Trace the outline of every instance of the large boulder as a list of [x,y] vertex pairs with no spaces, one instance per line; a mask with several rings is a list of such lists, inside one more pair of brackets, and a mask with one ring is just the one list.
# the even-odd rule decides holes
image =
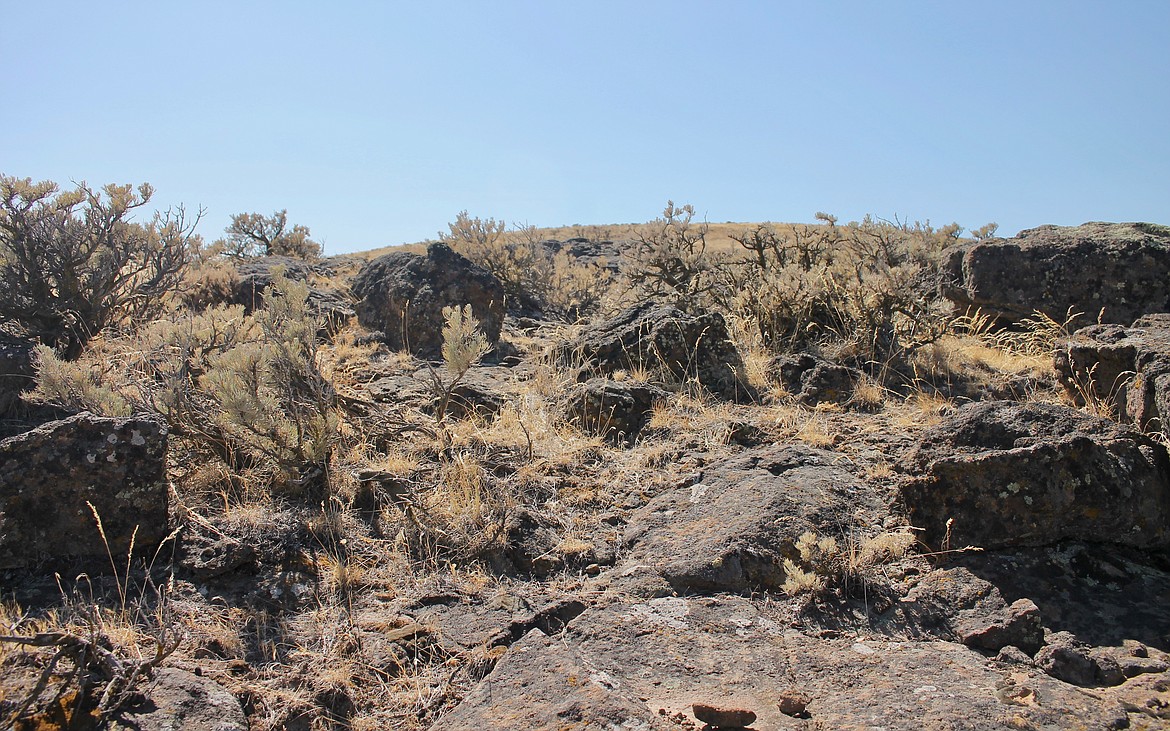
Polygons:
[[1044,226],[1023,231],[1012,239],[994,239],[961,246],[951,251],[946,266],[952,282],[944,294],[961,307],[979,308],[985,313],[1003,321],[1015,321],[1039,311],[1062,323],[1070,311],[1082,313],[1088,319],[1105,323],[1128,324],[1143,314],[1170,311],[1170,227],[1147,223],[1094,223],[1074,227]]
[[656,497],[632,517],[625,536],[630,563],[651,568],[680,593],[758,590],[777,590],[785,584],[784,558],[799,560],[796,542],[806,531],[844,539],[844,529],[861,526],[868,489],[844,468],[842,456],[802,446],[770,446],[752,449],[706,467],[697,482]]
[[[151,418],[102,418],[85,412],[63,420],[50,422],[23,434],[0,441],[0,569],[32,566],[44,558],[53,563],[76,559],[88,568],[109,569],[107,550],[119,561],[125,560],[133,540],[135,556],[150,555],[168,534],[168,493],[165,464],[168,431],[164,424]],[[94,513],[101,517],[100,534]]]
[[351,290],[359,300],[356,307],[359,323],[365,327],[385,333],[388,344],[394,349],[407,350],[421,357],[436,357],[442,350],[443,307],[469,305],[491,344],[495,344],[499,339],[505,312],[504,287],[491,273],[441,243],[432,243],[424,255],[402,252],[387,254],[366,264],[354,279]]
[[926,432],[904,462],[911,476],[900,489],[911,523],[924,530],[924,540],[934,547],[953,548],[969,545],[991,548],[1047,545],[1066,540],[1112,543],[1144,548],[1170,545],[1170,463],[1164,446],[1132,428],[1064,406],[996,401],[966,405]]
[[1170,434],[1170,315],[1164,313],[1140,317],[1131,328],[1118,325],[1095,325],[1080,329],[1058,347],[1056,355],[1056,369],[1063,383],[1074,397],[1083,401],[1099,400],[1117,409],[1118,416],[1125,422],[1133,423],[1146,432],[1161,430]]
[[651,301],[632,307],[586,331],[581,337],[566,348],[567,358],[580,361],[607,376],[618,370],[664,369],[672,378],[679,380],[694,379],[713,394],[734,400],[751,398],[753,394],[744,377],[742,358],[731,341],[725,321],[720,314],[712,312],[699,315],[690,315],[671,305]]

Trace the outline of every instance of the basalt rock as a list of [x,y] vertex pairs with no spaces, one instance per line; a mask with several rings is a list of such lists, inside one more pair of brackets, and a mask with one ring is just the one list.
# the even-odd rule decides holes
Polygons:
[[571,361],[579,359],[600,373],[608,375],[618,370],[662,369],[674,380],[694,379],[712,393],[730,400],[749,400],[753,394],[744,377],[742,358],[730,340],[725,321],[720,314],[712,312],[699,315],[690,315],[671,305],[647,302],[633,307],[592,328],[564,350],[565,359]]
[[952,548],[970,545],[989,548],[1050,545],[1062,540],[1081,540],[1149,548],[1170,545],[1170,466],[1165,447],[1135,429],[1064,406],[1000,401],[965,405],[927,432],[905,461],[905,468],[912,476],[900,489],[911,523],[925,530],[923,537],[931,546]]
[[425,255],[402,252],[387,254],[366,264],[354,279],[351,290],[359,300],[356,307],[359,323],[368,328],[384,332],[389,346],[395,349],[407,350],[421,357],[430,358],[438,356],[442,348],[443,307],[469,305],[489,342],[495,344],[499,339],[505,313],[504,288],[496,277],[442,243],[434,243],[429,246]]
[[1170,227],[1147,223],[1092,223],[1071,227],[1049,225],[1022,231],[1013,239],[994,239],[964,245],[951,250],[945,267],[952,284],[943,293],[961,307],[979,308],[986,314],[1011,323],[1039,311],[1060,323],[1072,312],[1083,313],[1086,319],[1107,323],[1129,324],[1143,314],[1170,311],[1170,289],[1165,285],[1170,277]]
[[632,441],[649,421],[651,410],[655,402],[668,395],[662,390],[646,384],[618,382],[601,378],[594,378],[579,386],[569,399],[567,410],[569,416],[583,431],[605,437],[613,443],[626,443]]
[[[0,568],[28,567],[43,561],[56,565],[74,561],[88,570],[109,570],[108,552],[124,561],[133,539],[135,556],[150,555],[168,533],[168,492],[165,465],[168,432],[165,424],[150,418],[101,418],[85,412],[67,419],[50,422],[23,434],[0,441]],[[95,513],[101,518],[100,533]]]

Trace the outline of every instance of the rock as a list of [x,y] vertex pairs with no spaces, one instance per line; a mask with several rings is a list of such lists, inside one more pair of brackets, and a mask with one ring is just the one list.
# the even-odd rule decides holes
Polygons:
[[498,342],[505,313],[504,288],[491,273],[455,252],[447,244],[433,243],[428,247],[426,255],[398,252],[385,255],[367,263],[353,280],[352,290],[359,299],[356,307],[358,320],[364,327],[384,332],[390,347],[411,352],[425,358],[437,357],[442,349],[443,307],[469,305],[490,344]]
[[1050,676],[1071,684],[1086,687],[1119,685],[1126,681],[1126,676],[1116,661],[1107,654],[1097,652],[1067,632],[1057,632],[1047,638],[1047,644],[1036,654],[1035,661],[1037,666]]
[[737,456],[709,465],[696,483],[656,497],[633,516],[625,536],[632,564],[649,565],[681,593],[778,589],[784,584],[783,558],[798,558],[794,543],[806,531],[825,533],[855,524],[855,511],[864,506],[866,491],[862,483],[838,465],[839,455],[801,446],[769,446],[748,450]]
[[316,313],[326,327],[336,329],[353,319],[355,313],[352,298],[337,289],[315,286],[314,279],[334,277],[333,267],[326,261],[313,261],[283,256],[268,256],[243,259],[237,266],[239,281],[233,303],[244,305],[246,313],[263,306],[264,296],[275,278],[279,269],[287,279],[309,284],[308,304],[311,310]]
[[1086,320],[1127,325],[1143,314],[1170,311],[1170,290],[1165,286],[1170,276],[1170,227],[1147,223],[1094,223],[1073,227],[1047,226],[1021,231],[1014,239],[994,239],[963,245],[950,251],[945,267],[953,283],[943,293],[961,308],[980,308],[983,313],[1005,321],[1015,321],[1039,311],[1058,322],[1064,322],[1070,310],[1084,314]]
[[768,368],[769,377],[795,397],[798,403],[808,406],[826,402],[844,404],[852,397],[854,383],[859,375],[844,366],[830,362],[807,353],[800,353],[780,356],[773,359]]
[[[522,392],[520,373],[515,369],[498,366],[476,366],[469,369],[451,391],[446,410],[449,415],[462,418],[473,414],[487,418],[495,417],[507,403]],[[382,376],[358,386],[368,393],[373,401],[381,403],[400,403],[412,405],[432,414],[436,412],[442,393],[453,380],[454,376],[441,365],[432,369],[421,368],[409,373],[399,373]],[[439,380],[439,391],[435,385],[435,377]]]
[[92,512],[99,514],[109,550],[117,561],[125,561],[133,537],[135,557],[150,556],[168,534],[168,492],[166,472],[167,427],[150,417],[104,418],[85,412],[63,420],[50,422],[23,434],[0,441],[0,569],[30,566],[45,558],[55,562],[76,559],[89,570],[103,572],[111,568],[106,546]]
[[607,376],[618,370],[663,369],[675,380],[695,379],[711,393],[732,400],[751,399],[753,394],[744,377],[742,359],[730,340],[726,324],[721,315],[713,312],[697,316],[688,315],[674,306],[653,302],[647,302],[628,309],[614,317],[589,329],[577,340],[564,348],[562,355],[569,362],[581,362]]
[[1009,665],[1025,665],[1029,666],[1033,664],[1033,659],[1025,652],[1021,649],[1013,645],[1008,645],[1001,648],[995,657],[995,661]]
[[[1083,692],[1029,667],[1005,669],[988,663],[983,655],[957,643],[908,641],[876,635],[863,638],[868,654],[856,652],[857,638],[816,639],[791,629],[785,614],[769,604],[730,594],[707,597],[673,597],[647,602],[622,601],[585,610],[553,640],[533,631],[499,660],[494,669],[436,728],[442,731],[457,729],[673,728],[653,723],[651,711],[664,721],[688,714],[696,700],[729,709],[749,709],[758,716],[752,726],[761,729],[795,728],[794,719],[780,710],[779,699],[795,688],[815,701],[810,721],[825,729],[860,729],[880,726],[890,731],[947,728],[981,731],[1006,728],[1076,728],[1100,730],[1123,728],[1128,716],[1107,689],[1099,698],[1087,698]],[[1017,702],[1008,705],[996,692]]]
[[917,582],[900,603],[917,625],[940,625],[950,629],[950,633],[940,633],[944,637],[956,639],[966,646],[993,653],[1011,644],[1033,654],[1044,644],[1044,632],[1039,608],[1029,599],[1019,599],[1009,605],[996,586],[962,567],[929,572]]
[[777,705],[779,710],[786,715],[796,717],[801,717],[806,714],[807,708],[811,701],[810,695],[798,689],[789,689],[782,692]]
[[651,409],[656,401],[666,397],[666,392],[646,384],[618,382],[602,378],[594,378],[580,385],[570,397],[566,410],[570,420],[585,432],[605,437],[615,443],[630,443],[649,421]]
[[977,622],[965,618],[956,628],[963,643],[968,646],[991,651],[998,651],[1007,646],[1014,646],[1034,653],[1043,643],[1043,629],[1039,608],[1029,599],[1020,599],[1005,608],[994,617]]
[[432,731],[453,731],[465,729],[487,729],[537,731],[558,731],[569,728],[651,728],[654,718],[648,707],[609,674],[596,670],[591,660],[581,656],[580,652],[559,640],[552,640],[539,630],[532,630],[506,653],[487,677],[452,711],[432,726]]
[[553,550],[559,541],[557,532],[561,527],[559,523],[539,513],[524,508],[510,512],[503,528],[501,542],[483,551],[480,556],[496,574],[525,575],[546,578],[563,567],[563,559]]
[[971,545],[987,548],[1049,545],[1065,539],[1120,544],[1144,548],[1169,545],[1170,541],[1170,465],[1165,448],[1137,430],[1063,406],[1000,401],[964,405],[926,433],[904,461],[911,476],[900,489],[912,525],[925,529],[923,537],[931,546],[954,548]]
[[692,710],[695,718],[715,728],[742,728],[748,726],[756,720],[757,716],[752,710],[726,708],[700,703],[693,703]]
[[1160,431],[1170,435],[1170,315],[1160,314],[1139,318],[1131,328],[1114,325],[1095,325],[1078,330],[1072,337],[1058,344],[1055,360],[1056,369],[1063,384],[1073,397],[1083,404],[1087,399],[1100,400],[1116,408],[1121,421],[1134,424],[1144,431]]
[[143,688],[146,695],[146,701],[119,714],[109,724],[114,731],[172,731],[179,728],[185,731],[247,731],[249,725],[239,701],[215,681],[178,668],[164,667],[156,669],[153,682]]

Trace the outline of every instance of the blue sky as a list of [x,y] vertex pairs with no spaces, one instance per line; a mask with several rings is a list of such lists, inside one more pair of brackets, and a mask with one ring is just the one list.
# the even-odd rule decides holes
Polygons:
[[997,220],[1002,235],[1044,223],[1075,224],[1090,220],[1144,220],[1170,224],[1170,0],[1091,2],[584,2],[0,2],[0,51],[7,70],[0,78],[0,172],[38,180],[153,183],[157,205],[207,209],[200,233],[216,239],[232,213],[288,208],[290,221],[307,225],[331,254],[431,238],[461,211],[543,226],[644,221],[658,215],[667,199],[691,203],[710,221],[810,221],[818,210],[849,220],[871,214],[975,227]]

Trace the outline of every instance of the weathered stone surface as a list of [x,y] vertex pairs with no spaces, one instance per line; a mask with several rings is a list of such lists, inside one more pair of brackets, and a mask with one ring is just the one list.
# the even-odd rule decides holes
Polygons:
[[783,558],[798,558],[794,543],[806,530],[825,533],[860,524],[856,511],[865,506],[867,489],[839,465],[840,455],[799,446],[771,447],[753,449],[705,468],[698,482],[657,497],[634,515],[626,532],[630,563],[646,565],[658,572],[679,592],[729,591],[779,588],[784,583]]
[[745,709],[729,708],[703,703],[696,703],[691,707],[695,718],[715,728],[742,728],[748,726],[756,720],[757,716],[755,712]]
[[134,535],[135,556],[148,555],[168,533],[168,493],[165,469],[167,430],[163,423],[149,418],[101,418],[85,412],[0,441],[0,569],[27,566],[42,560],[78,559],[89,568],[102,571],[110,567],[106,549],[89,505],[100,515],[109,550],[115,557],[125,557]]
[[966,405],[929,430],[906,460],[906,469],[914,476],[900,488],[912,524],[925,530],[923,538],[931,545],[996,547],[1045,545],[1068,539],[1124,544],[1139,547],[1165,546],[1170,540],[1170,464],[1164,447],[1136,430],[1059,405],[989,402]]
[[845,366],[835,364],[807,353],[800,353],[776,357],[769,366],[769,376],[793,396],[799,403],[810,406],[825,402],[834,403],[846,403],[852,396],[854,383],[858,375]]
[[[816,639],[787,628],[787,622],[744,597],[723,596],[675,597],[643,602],[624,602],[586,610],[553,640],[533,632],[500,659],[493,672],[436,728],[451,729],[584,728],[590,722],[601,728],[677,729],[674,719],[691,720],[695,702],[755,712],[754,729],[826,728],[847,730],[949,728],[979,731],[1007,728],[1055,728],[1112,729],[1125,727],[1127,713],[1107,688],[1094,698],[1029,666],[1003,669],[973,650],[956,643],[907,641],[869,636]],[[804,715],[797,719],[781,710],[781,701],[795,686],[804,697]]]
[[560,731],[571,728],[650,728],[654,718],[646,705],[623,689],[606,673],[597,672],[592,662],[558,640],[551,639],[539,630],[532,630],[525,638],[513,646],[484,681],[457,707],[432,727],[432,731],[495,729],[502,731]]
[[437,357],[442,349],[443,307],[470,305],[490,343],[498,342],[505,313],[504,288],[491,273],[439,242],[429,245],[426,255],[397,252],[382,256],[366,264],[354,279],[351,290],[359,300],[356,307],[359,322],[365,327],[384,332],[390,348],[406,350],[422,357]]
[[1067,632],[1057,632],[1047,637],[1047,643],[1035,656],[1036,665],[1050,676],[1071,684],[1081,686],[1112,686],[1119,685],[1125,681],[1126,677],[1117,662],[1106,653],[1099,653]]
[[143,687],[147,701],[120,714],[109,724],[114,730],[160,731],[247,731],[249,725],[239,701],[228,691],[212,680],[178,668],[164,667],[156,670],[153,681]]
[[1116,407],[1119,418],[1148,432],[1161,430],[1170,434],[1170,349],[1170,314],[1158,314],[1139,318],[1131,328],[1118,325],[1095,325],[1080,329],[1069,339],[1059,344],[1055,359],[1056,368],[1062,382],[1074,397],[1083,402],[1087,399],[1099,399]]
[[977,576],[965,567],[932,571],[923,576],[898,603],[904,631],[910,627],[947,639],[955,639],[970,647],[989,652],[998,651],[1008,646],[1014,646],[1034,654],[1044,643],[1044,631],[1039,608],[1030,599],[1022,598],[1009,605],[995,585]]
[[627,309],[613,318],[590,328],[579,340],[566,347],[566,360],[579,360],[603,374],[611,374],[616,370],[664,369],[676,380],[693,378],[712,393],[731,400],[752,398],[752,393],[744,378],[742,359],[730,340],[725,322],[720,314],[689,315],[670,305],[648,302]]
[[[477,366],[469,369],[451,391],[447,406],[447,413],[453,416],[462,417],[474,414],[484,417],[495,417],[508,401],[518,396],[521,391],[521,374],[515,369],[498,366]],[[407,373],[400,373],[382,376],[360,386],[375,402],[410,404],[430,413],[436,410],[442,394],[455,377],[441,365],[431,369],[423,368]]]
[[667,396],[661,389],[645,384],[618,382],[602,378],[594,378],[580,385],[570,397],[567,406],[567,412],[570,419],[585,432],[602,436],[616,443],[627,443],[632,441],[649,421],[651,410],[655,402]]
[[239,280],[234,299],[235,303],[243,305],[248,312],[262,306],[267,292],[279,271],[288,279],[309,284],[308,304],[326,326],[336,328],[351,320],[355,315],[353,300],[348,294],[333,288],[317,286],[315,280],[334,277],[333,267],[327,261],[313,261],[283,256],[245,258],[237,266]]
[[1089,321],[1128,324],[1143,314],[1170,311],[1170,231],[1170,227],[1147,223],[1094,223],[1074,227],[1044,226],[1023,231],[1012,239],[995,239],[961,246],[951,251],[946,267],[954,285],[944,293],[961,307],[979,307],[985,313],[1011,322],[1039,311],[1062,323],[1070,310],[1082,313]]

